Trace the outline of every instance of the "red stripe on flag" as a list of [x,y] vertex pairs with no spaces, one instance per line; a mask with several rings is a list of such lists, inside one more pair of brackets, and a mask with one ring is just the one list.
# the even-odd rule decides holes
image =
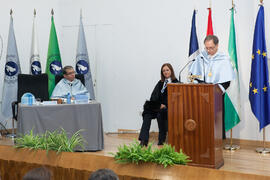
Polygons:
[[211,8],[208,8],[209,12],[208,17],[208,22],[207,31],[207,35],[213,35],[214,33],[213,34],[212,20],[211,12]]

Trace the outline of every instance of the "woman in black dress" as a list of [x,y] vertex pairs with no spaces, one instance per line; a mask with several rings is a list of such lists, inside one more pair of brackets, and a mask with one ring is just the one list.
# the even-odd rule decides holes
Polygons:
[[144,110],[142,115],[143,117],[143,122],[140,133],[139,137],[140,143],[143,147],[148,145],[149,136],[149,132],[151,124],[151,120],[156,118],[158,123],[159,133],[158,141],[158,145],[163,145],[166,139],[166,135],[168,130],[168,118],[167,103],[168,105],[167,98],[167,84],[170,83],[174,83],[178,82],[178,81],[175,76],[174,71],[170,63],[166,63],[162,65],[161,70],[161,80],[159,80],[154,89],[151,95],[150,101],[146,101],[144,105]]

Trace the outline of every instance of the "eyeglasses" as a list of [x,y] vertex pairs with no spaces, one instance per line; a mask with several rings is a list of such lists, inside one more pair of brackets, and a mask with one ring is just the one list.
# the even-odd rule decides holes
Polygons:
[[75,71],[70,72],[66,73],[66,75],[71,75],[75,74]]
[[216,49],[216,46],[212,47],[205,47],[205,50],[208,51],[212,51]]

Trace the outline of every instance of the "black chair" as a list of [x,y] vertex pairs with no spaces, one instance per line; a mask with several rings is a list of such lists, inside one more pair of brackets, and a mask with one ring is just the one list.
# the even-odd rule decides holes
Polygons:
[[17,101],[13,102],[12,103],[13,124],[13,131],[14,129],[14,120],[17,120],[18,107],[18,103],[22,102],[21,101],[21,98],[24,93],[28,92],[32,93],[35,97],[36,99],[40,99],[41,101],[45,101],[49,100],[48,85],[48,75],[46,74],[35,75],[23,74],[19,74],[18,77],[18,84]]
[[[85,85],[85,81],[84,76],[83,74],[77,74],[76,73],[75,78],[80,80],[83,85]],[[55,86],[63,77],[63,75],[56,75],[55,78]]]

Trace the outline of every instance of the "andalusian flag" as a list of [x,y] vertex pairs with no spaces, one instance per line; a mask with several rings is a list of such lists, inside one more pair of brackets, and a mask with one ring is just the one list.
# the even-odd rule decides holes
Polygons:
[[240,108],[240,94],[239,81],[238,64],[237,59],[236,40],[235,36],[234,15],[234,8],[232,8],[231,11],[231,20],[230,29],[229,42],[228,49],[230,57],[231,62],[235,73],[236,77],[235,79],[231,81],[230,85],[225,94],[224,101],[225,115],[224,119],[225,123],[225,131],[227,131],[231,129],[240,122],[240,116],[239,118]]
[[52,14],[51,21],[51,26],[49,44],[48,48],[47,61],[46,68],[46,72],[48,75],[49,80],[48,81],[48,87],[49,95],[50,97],[55,86],[55,75],[62,74],[62,66],[59,48],[58,43],[57,36],[54,23],[53,15]]

